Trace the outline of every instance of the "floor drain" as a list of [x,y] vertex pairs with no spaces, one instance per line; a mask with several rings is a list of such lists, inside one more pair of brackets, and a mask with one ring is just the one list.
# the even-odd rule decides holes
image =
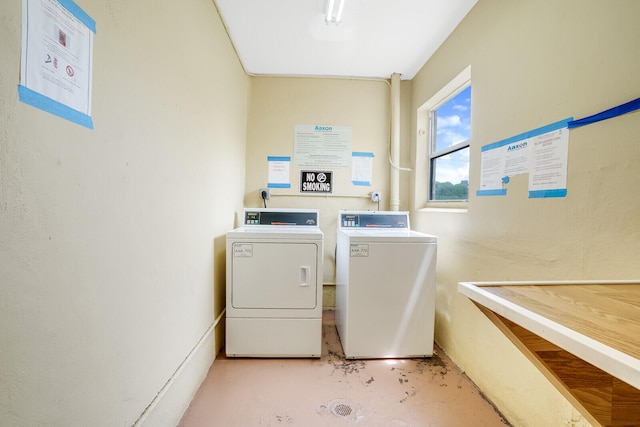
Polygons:
[[332,407],[332,413],[335,415],[343,417],[347,417],[347,416],[351,415],[352,409],[350,406],[343,404],[337,404]]

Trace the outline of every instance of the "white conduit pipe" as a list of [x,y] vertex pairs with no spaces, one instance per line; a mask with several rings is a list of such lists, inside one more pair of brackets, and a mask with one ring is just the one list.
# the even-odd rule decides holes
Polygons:
[[391,130],[390,153],[391,160],[390,177],[390,211],[398,211],[400,204],[400,169],[393,166],[399,164],[400,152],[400,74],[394,72],[391,76]]

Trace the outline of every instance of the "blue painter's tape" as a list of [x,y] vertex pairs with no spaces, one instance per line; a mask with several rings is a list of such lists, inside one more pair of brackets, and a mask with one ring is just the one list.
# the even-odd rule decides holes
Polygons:
[[371,186],[371,183],[368,181],[352,181],[353,185],[356,186]]
[[290,188],[290,184],[282,183],[268,183],[268,188]]
[[529,191],[529,198],[553,198],[566,197],[567,193],[567,188],[563,189],[541,190]]
[[610,109],[604,111],[594,115],[573,121],[568,123],[568,128],[570,129],[594,123],[600,121],[609,119],[615,117],[640,109],[640,98],[629,102]]
[[506,176],[502,178],[502,182],[505,184],[507,184],[511,181],[510,180],[509,176]]
[[60,4],[77,18],[95,34],[96,32],[96,22],[74,2],[71,0],[57,0]]
[[373,158],[374,156],[374,154],[370,152],[352,152],[352,156],[355,157],[369,157]]
[[535,129],[500,141],[482,146],[481,149],[482,152],[508,145],[521,140],[531,138],[537,136],[560,129],[566,128],[569,122],[573,121],[573,117],[565,119],[536,129]]
[[286,161],[290,161],[292,159],[288,156],[268,156],[267,160],[270,161],[278,161],[282,162]]
[[20,101],[60,117],[93,130],[93,125],[92,118],[89,116],[41,94],[25,87],[19,84],[18,89]]
[[476,196],[504,196],[508,193],[506,189],[495,189],[493,190],[477,190],[476,192]]

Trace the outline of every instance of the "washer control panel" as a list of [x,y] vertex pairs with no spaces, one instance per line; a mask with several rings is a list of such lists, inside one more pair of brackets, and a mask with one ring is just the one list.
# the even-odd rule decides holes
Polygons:
[[318,210],[283,209],[244,209],[243,225],[248,226],[254,225],[279,226],[295,226],[318,227]]
[[409,216],[408,212],[392,211],[345,211],[340,212],[339,223],[339,228],[384,229],[409,229]]

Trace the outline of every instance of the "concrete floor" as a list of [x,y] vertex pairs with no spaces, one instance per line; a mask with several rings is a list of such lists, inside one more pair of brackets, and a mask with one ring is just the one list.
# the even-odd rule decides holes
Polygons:
[[345,360],[336,330],[332,311],[325,311],[323,318],[323,345],[321,359],[267,359],[227,358],[222,351],[211,368],[179,426],[184,427],[322,426],[345,426],[354,425],[371,427],[432,426],[490,426],[503,427],[509,424],[480,393],[474,385],[438,347],[433,357],[424,359],[372,360]]

